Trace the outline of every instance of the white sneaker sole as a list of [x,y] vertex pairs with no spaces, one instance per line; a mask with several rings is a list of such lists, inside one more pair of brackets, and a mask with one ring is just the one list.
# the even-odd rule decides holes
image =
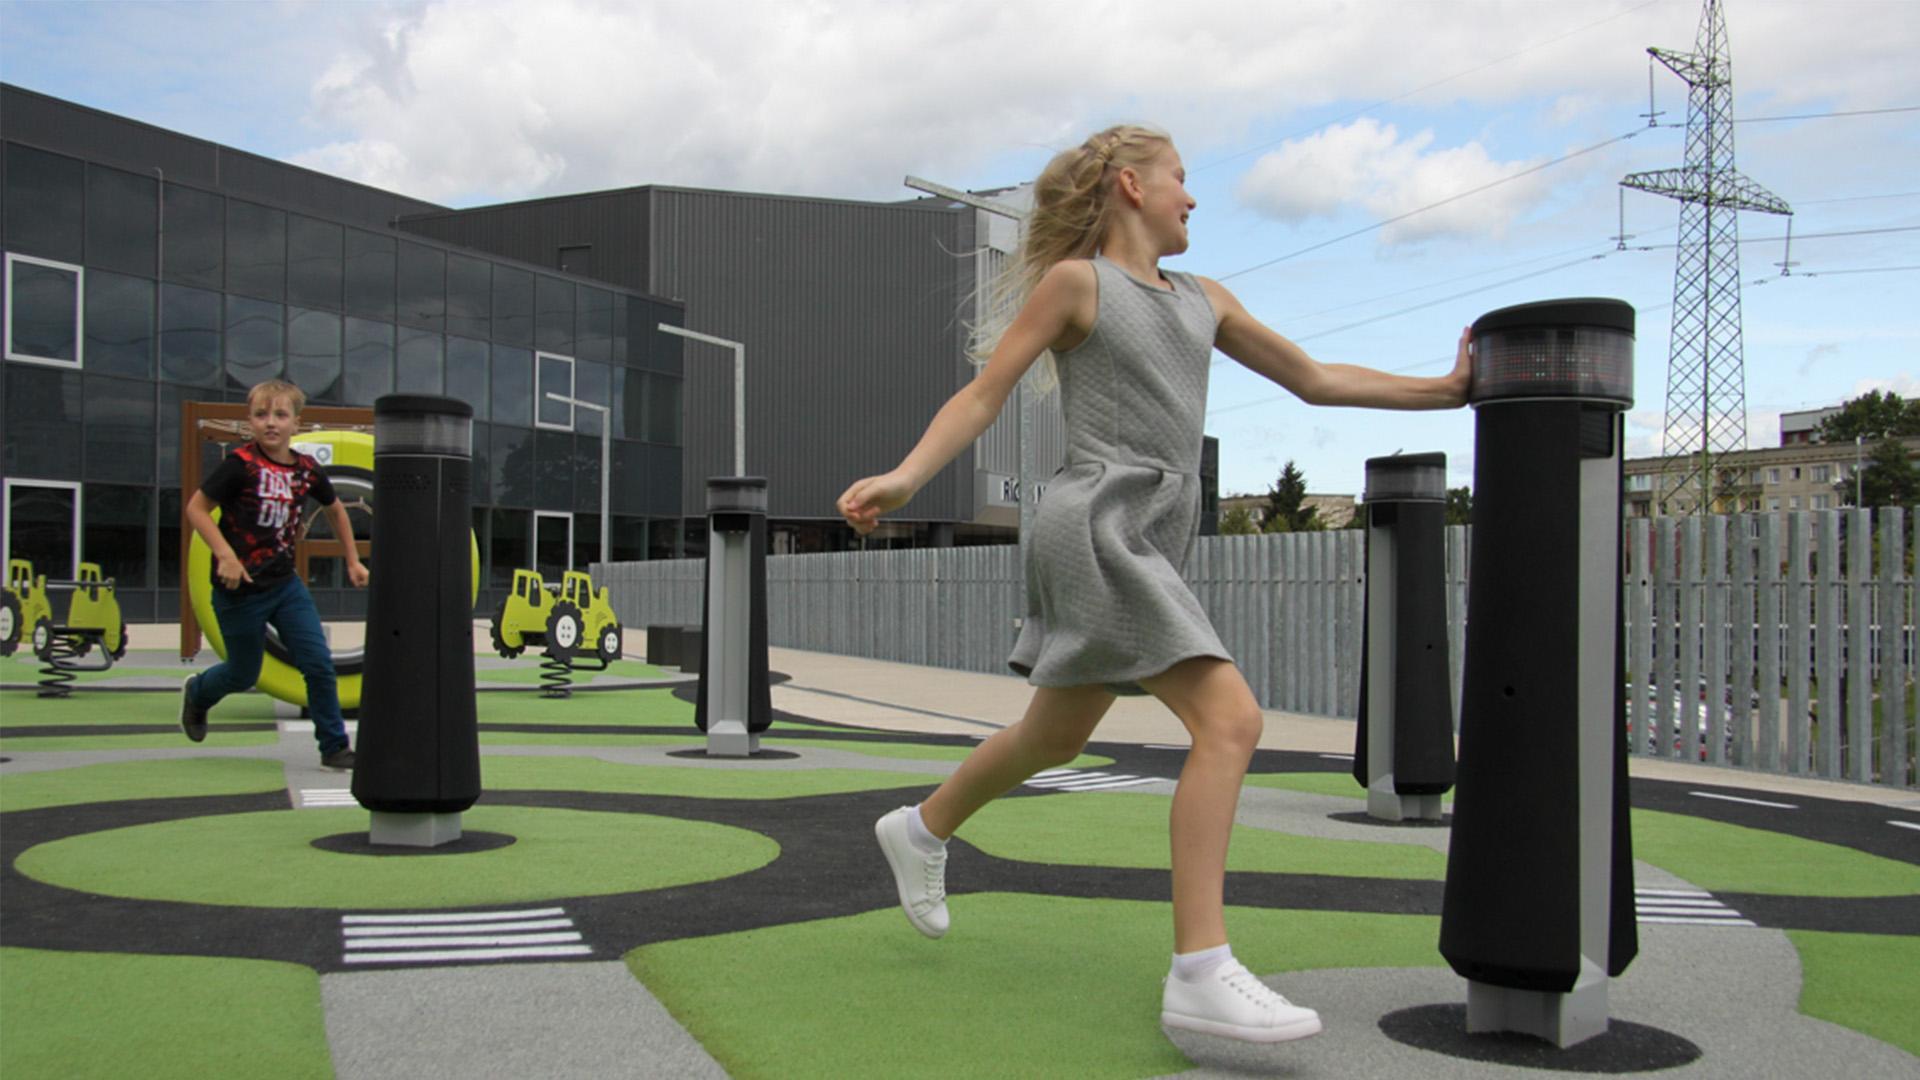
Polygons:
[[1321,1021],[1317,1016],[1277,1027],[1252,1027],[1185,1015],[1163,1010],[1161,1021],[1163,1026],[1257,1043],[1273,1043],[1297,1040],[1320,1033],[1323,1029]]

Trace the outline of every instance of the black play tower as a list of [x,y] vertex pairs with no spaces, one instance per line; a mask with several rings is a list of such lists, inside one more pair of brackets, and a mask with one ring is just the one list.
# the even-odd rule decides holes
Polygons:
[[1607,980],[1622,973],[1637,953],[1628,803],[1620,581],[1622,412],[1632,404],[1633,308],[1617,299],[1571,299],[1528,304],[1488,313],[1474,324],[1475,514],[1461,708],[1460,755],[1440,948],[1455,971],[1468,980],[1468,1030],[1526,1032],[1566,1047],[1607,1030]]
[[471,527],[471,407],[456,399],[421,395],[388,395],[375,400],[373,567],[370,579],[361,711],[352,793],[372,815],[370,842],[431,847],[460,838],[460,816],[481,794],[472,631],[473,577]]

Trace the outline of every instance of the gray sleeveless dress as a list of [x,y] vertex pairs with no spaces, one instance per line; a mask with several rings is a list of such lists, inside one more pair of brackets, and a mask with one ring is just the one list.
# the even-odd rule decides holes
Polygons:
[[1192,274],[1165,272],[1171,291],[1143,283],[1103,257],[1095,257],[1099,300],[1095,324],[1084,342],[1056,358],[1067,439],[1066,466],[1049,483],[1038,506],[1026,567],[1027,613],[1008,665],[1038,687],[1104,684],[1115,693],[1144,694],[1134,680],[1160,674],[1179,661],[1201,655],[1231,659],[1180,572],[1197,531],[1201,500],[1199,470],[1207,383],[1217,320],[1210,302]]

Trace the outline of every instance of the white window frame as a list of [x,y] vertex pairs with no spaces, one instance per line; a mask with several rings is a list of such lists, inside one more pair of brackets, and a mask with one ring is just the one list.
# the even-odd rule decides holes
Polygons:
[[1827,494],[1817,494],[1812,496],[1812,509],[1817,510],[1832,510],[1832,496]]
[[[540,568],[539,548],[541,536],[540,523],[543,518],[564,520],[566,524],[566,539],[565,543],[566,557],[562,572],[571,571],[573,567],[572,561],[574,548],[574,513],[568,512],[535,510],[529,555],[531,564],[530,569],[539,572]],[[543,584],[549,584],[558,590],[562,581],[545,582],[543,577]]]
[[1766,484],[1779,484],[1781,481],[1781,472],[1779,468],[1770,468],[1766,470],[1767,475]]
[[576,397],[576,358],[567,355],[544,352],[535,352],[534,388],[535,402],[534,417],[535,427],[542,430],[575,431],[576,409],[570,404],[565,405],[568,419],[563,425],[541,421],[541,410],[549,404],[541,379],[543,361],[553,360],[565,362],[568,382],[564,394],[570,398]]
[[[5,256],[4,295],[6,311],[3,342],[5,359],[66,369],[82,369],[84,364],[84,327],[83,322],[85,279],[85,270],[81,266],[9,252]],[[17,305],[13,302],[14,268],[17,262],[74,273],[76,283],[73,318],[74,326],[75,358],[70,361],[17,352],[14,348],[13,318]]]
[[78,482],[13,478],[5,478],[0,484],[0,563],[11,562],[11,495],[16,487],[67,490],[73,492],[73,514],[71,543],[72,563],[57,573],[53,568],[35,566],[36,574],[55,580],[73,580],[77,578],[78,563],[83,559],[82,549],[84,501],[83,485]]

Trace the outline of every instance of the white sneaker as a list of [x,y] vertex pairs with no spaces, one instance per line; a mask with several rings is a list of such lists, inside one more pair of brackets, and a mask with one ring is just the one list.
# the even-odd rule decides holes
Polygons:
[[902,807],[883,816],[875,825],[875,835],[892,871],[901,904],[910,922],[927,937],[938,938],[948,931],[949,919],[945,903],[944,870],[947,856],[945,850],[930,855],[923,852],[913,844],[908,828],[908,817],[912,807]]
[[1320,1018],[1316,1011],[1297,1006],[1269,988],[1240,963],[1230,959],[1196,982],[1187,982],[1171,975],[1166,979],[1161,1020],[1165,1026],[1255,1042],[1282,1042],[1311,1036],[1323,1030]]

